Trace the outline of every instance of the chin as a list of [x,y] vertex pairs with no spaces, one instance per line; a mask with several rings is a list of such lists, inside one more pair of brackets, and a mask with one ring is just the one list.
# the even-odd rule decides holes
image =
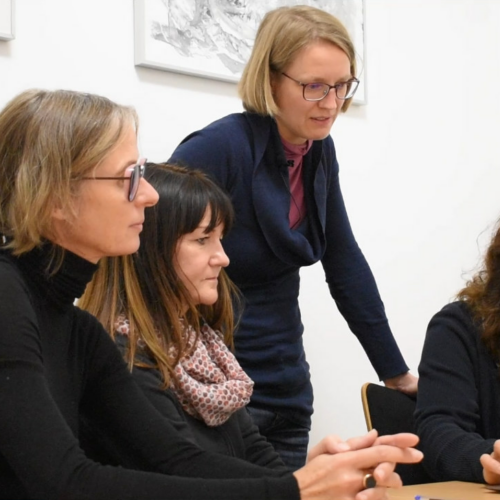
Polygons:
[[140,241],[139,240],[133,244],[130,244],[122,247],[118,249],[113,253],[109,253],[108,256],[113,257],[123,256],[132,254],[138,251],[140,245]]
[[208,297],[201,301],[202,304],[207,306],[211,306],[215,304],[218,298],[218,296],[214,297]]

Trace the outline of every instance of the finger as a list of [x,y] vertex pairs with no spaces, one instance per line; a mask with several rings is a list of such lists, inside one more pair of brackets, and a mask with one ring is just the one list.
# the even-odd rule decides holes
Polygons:
[[374,428],[365,435],[348,439],[346,442],[349,446],[351,450],[358,450],[370,447],[374,444],[378,435],[378,433]]
[[488,454],[484,454],[480,456],[480,461],[483,468],[483,476],[485,480],[488,484],[496,484],[500,483],[500,463],[494,458]]
[[402,482],[400,476],[394,471],[396,464],[391,462],[385,462],[380,464],[373,470],[372,474],[376,481],[379,486],[389,487],[394,488],[398,488],[402,486]]
[[419,442],[419,438],[417,435],[410,433],[399,433],[399,434],[379,436],[375,441],[374,445],[378,445],[382,444],[400,447],[403,448],[410,447],[414,447]]
[[500,475],[500,462],[498,462],[495,458],[488,454],[484,454],[480,456],[480,461],[483,467],[489,470],[489,471]]
[[351,450],[351,447],[338,436],[336,435],[329,435],[321,440],[318,444],[313,447],[308,454],[308,461],[309,461],[321,454],[334,454],[342,452]]
[[411,448],[402,448],[386,445],[380,445],[364,449],[347,452],[342,456],[351,461],[352,465],[359,469],[368,469],[376,467],[379,464],[383,462],[408,463],[415,463],[421,461],[424,455],[418,450]]

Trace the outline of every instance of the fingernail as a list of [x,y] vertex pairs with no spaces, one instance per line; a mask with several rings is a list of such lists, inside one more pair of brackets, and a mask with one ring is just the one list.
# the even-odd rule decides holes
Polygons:
[[344,442],[341,442],[337,444],[337,447],[338,451],[342,452],[345,451],[349,451],[351,448],[348,444]]

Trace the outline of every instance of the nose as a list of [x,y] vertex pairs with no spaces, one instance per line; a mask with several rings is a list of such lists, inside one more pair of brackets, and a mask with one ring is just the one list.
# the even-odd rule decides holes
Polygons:
[[323,108],[328,109],[336,109],[339,107],[339,103],[340,101],[337,96],[334,88],[332,88],[329,92],[326,97],[319,101],[318,100],[318,105]]
[[223,267],[223,268],[228,266],[230,262],[229,258],[225,252],[222,245],[222,242],[219,240],[218,244],[217,242],[217,247],[212,257],[211,262],[212,265],[217,266]]
[[136,197],[134,201],[139,205],[147,207],[154,206],[158,202],[159,198],[159,194],[148,181],[141,177],[138,190]]

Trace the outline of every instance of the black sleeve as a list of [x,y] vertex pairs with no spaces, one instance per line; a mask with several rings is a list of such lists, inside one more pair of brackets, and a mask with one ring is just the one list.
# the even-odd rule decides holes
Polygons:
[[492,453],[494,439],[486,439],[477,432],[480,427],[481,415],[479,400],[479,386],[487,380],[478,380],[476,368],[478,364],[477,332],[469,315],[464,312],[463,304],[455,303],[447,306],[434,316],[428,325],[421,361],[419,367],[419,388],[415,415],[417,430],[420,440],[419,448],[424,452],[423,465],[431,477],[437,481],[459,480],[464,481],[483,482],[482,467],[478,458],[484,453]]
[[[94,350],[95,359],[89,368],[97,374],[87,389],[93,393],[92,402],[100,411],[105,424],[116,431],[128,445],[149,460],[153,468],[162,474],[129,470],[118,467],[103,466],[87,458],[50,392],[44,369],[44,353],[41,349],[37,320],[20,275],[0,264],[0,455],[26,491],[22,498],[64,498],[92,500],[101,499],[215,499],[300,499],[295,479],[291,474],[284,477],[262,477],[266,470],[244,462],[203,452],[177,435],[147,401],[128,373],[114,344],[104,331],[97,332],[96,321],[89,316],[89,335],[95,335]],[[7,481],[8,472],[5,467],[0,472],[0,498],[5,498],[2,481]]]
[[237,416],[243,439],[245,446],[246,456],[247,460],[255,464],[278,470],[287,470],[287,468],[278,454],[273,447],[259,431],[258,427],[254,424],[252,419],[245,408],[237,411]]
[[[191,442],[196,443],[196,438],[191,427],[181,413],[182,411],[174,399],[175,395],[170,391],[162,389],[162,377],[157,369],[140,368],[134,367],[133,375],[138,384],[155,407],[171,424],[177,432]],[[234,414],[244,444],[246,460],[251,463],[264,467],[284,472],[288,470],[272,446],[260,433],[247,411],[244,407]],[[123,354],[127,348],[127,342],[125,336],[118,336],[117,343]],[[151,358],[145,354],[139,354],[135,357],[142,363],[151,364]]]

